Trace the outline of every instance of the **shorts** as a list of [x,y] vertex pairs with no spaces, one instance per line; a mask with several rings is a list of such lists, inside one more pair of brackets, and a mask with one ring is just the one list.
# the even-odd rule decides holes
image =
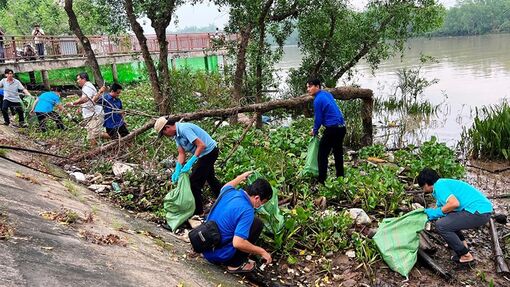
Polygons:
[[129,132],[125,124],[122,125],[122,126],[114,128],[106,128],[106,132],[107,132],[111,139],[118,139],[120,135],[121,138],[126,136],[130,133]]
[[87,131],[87,138],[88,140],[97,139],[101,137],[103,122],[103,115],[96,115],[85,119],[86,123],[85,127]]

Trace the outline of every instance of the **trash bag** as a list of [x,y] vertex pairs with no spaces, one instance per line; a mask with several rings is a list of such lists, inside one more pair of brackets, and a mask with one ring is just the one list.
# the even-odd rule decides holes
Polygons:
[[[273,234],[277,234],[283,228],[285,221],[284,217],[281,213],[278,204],[278,190],[273,187],[272,189],[273,193],[272,198],[267,202],[263,206],[257,210],[257,213],[261,219],[264,223],[266,229]],[[253,174],[248,178],[248,184],[253,183],[257,178],[263,177],[257,172]]]
[[308,146],[308,148],[306,160],[304,168],[302,172],[302,175],[308,175],[316,177],[319,175],[318,164],[319,139],[315,136],[310,139]]
[[195,210],[195,203],[193,195],[191,189],[190,181],[188,173],[181,173],[179,177],[178,183],[176,188],[170,191],[165,197],[163,201],[163,206],[166,213],[166,220],[169,227],[174,231],[183,223],[192,216]]
[[423,230],[428,219],[422,208],[410,212],[400,217],[384,219],[379,225],[378,231],[373,238],[383,259],[390,268],[407,278],[409,273],[417,261],[417,254],[419,246],[419,233]]

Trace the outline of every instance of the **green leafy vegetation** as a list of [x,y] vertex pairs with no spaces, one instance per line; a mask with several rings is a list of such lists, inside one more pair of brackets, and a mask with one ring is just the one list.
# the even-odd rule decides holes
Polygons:
[[510,32],[510,2],[506,0],[493,0],[489,1],[483,0],[460,0],[455,7],[453,7],[447,10],[443,26],[431,35],[452,36],[475,35],[493,33]]
[[479,109],[477,107],[473,125],[468,130],[464,129],[462,136],[462,141],[458,144],[474,158],[493,159],[510,159],[510,106],[506,101],[499,105],[483,107]]

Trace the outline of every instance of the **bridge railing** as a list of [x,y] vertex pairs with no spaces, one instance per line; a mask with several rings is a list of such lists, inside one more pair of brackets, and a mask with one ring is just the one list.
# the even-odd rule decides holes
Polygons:
[[[78,38],[74,36],[38,36],[35,38],[32,36],[17,36],[5,35],[0,42],[0,63],[6,62],[31,61],[35,61],[39,59],[60,59],[67,58],[86,57],[85,52]],[[218,41],[227,40],[235,40],[235,37],[226,35],[221,33],[191,33],[187,34],[167,34],[168,50],[171,53],[198,51],[206,51],[214,48],[218,48]],[[137,38],[133,35],[124,35],[122,36],[87,36],[96,56],[105,56],[119,54],[124,54],[141,53],[141,48]],[[150,52],[159,52],[159,45],[155,35],[146,35],[148,48]]]

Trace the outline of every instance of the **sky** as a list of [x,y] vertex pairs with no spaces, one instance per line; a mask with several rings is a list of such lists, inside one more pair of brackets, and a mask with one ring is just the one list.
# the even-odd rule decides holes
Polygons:
[[[203,1],[205,2],[194,5],[188,4],[181,6],[176,10],[174,18],[168,30],[175,31],[182,28],[194,26],[199,27],[204,27],[212,24],[221,29],[225,26],[228,21],[229,12],[227,8],[221,8],[208,1]],[[142,19],[141,22],[146,34],[154,34],[154,31],[150,25],[150,21],[147,19]],[[362,8],[368,0],[354,0],[350,2],[357,8]],[[438,1],[447,7],[453,6],[457,0],[440,0]]]

